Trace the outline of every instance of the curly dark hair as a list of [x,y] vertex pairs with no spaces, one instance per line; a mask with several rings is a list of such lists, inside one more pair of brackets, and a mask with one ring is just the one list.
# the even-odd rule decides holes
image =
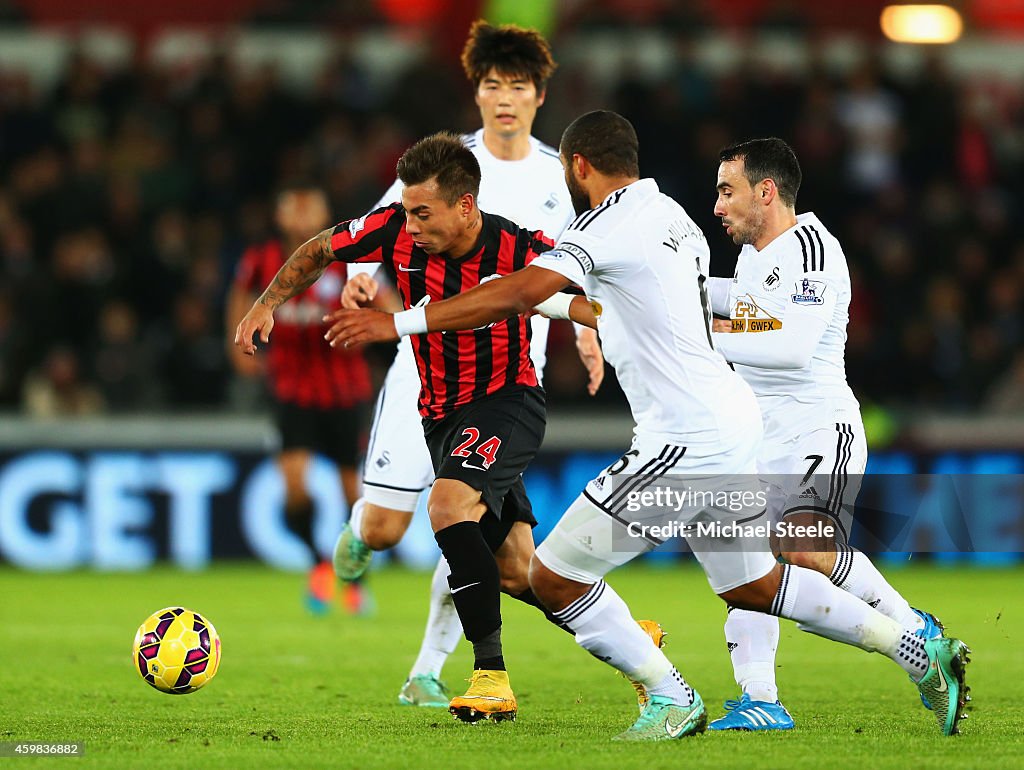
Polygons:
[[472,23],[467,41],[461,56],[461,61],[467,77],[476,87],[493,68],[503,75],[528,77],[534,84],[538,92],[543,90],[557,66],[552,57],[549,44],[538,31],[510,24],[494,26],[481,19]]

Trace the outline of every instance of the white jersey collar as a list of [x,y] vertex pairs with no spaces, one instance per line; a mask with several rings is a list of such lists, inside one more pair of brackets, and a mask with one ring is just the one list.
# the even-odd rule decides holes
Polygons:
[[603,205],[625,190],[634,190],[646,197],[646,196],[660,192],[660,190],[656,182],[653,178],[642,178],[637,181],[624,186],[610,192],[602,202],[593,208],[598,208],[598,206]]
[[783,246],[798,228],[808,225],[821,225],[820,221],[813,212],[807,212],[802,214],[798,214],[796,224],[779,235],[763,248],[759,251],[751,244],[746,244],[741,248],[741,253],[746,252],[748,256],[761,257],[774,254],[774,251]]
[[480,127],[473,135],[476,141],[476,148],[478,148],[479,153],[485,156],[487,160],[496,163],[522,163],[531,159],[538,153],[539,140],[530,134],[529,139],[530,150],[528,154],[522,158],[517,160],[505,160],[494,156],[487,146],[484,140],[484,129]]

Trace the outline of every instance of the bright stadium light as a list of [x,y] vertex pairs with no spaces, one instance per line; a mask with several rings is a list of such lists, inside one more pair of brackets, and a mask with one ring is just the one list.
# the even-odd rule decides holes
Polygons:
[[957,10],[948,6],[935,4],[936,5],[891,5],[883,8],[880,19],[881,29],[887,38],[895,42],[909,43],[942,44],[954,42],[960,37],[963,27],[962,19]]

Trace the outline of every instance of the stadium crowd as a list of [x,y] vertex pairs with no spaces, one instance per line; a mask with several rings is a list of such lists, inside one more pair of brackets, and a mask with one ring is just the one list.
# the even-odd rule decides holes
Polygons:
[[[0,317],[0,408],[36,415],[239,408],[249,404],[234,386],[224,332],[223,301],[235,264],[246,246],[271,236],[275,190],[291,179],[312,177],[325,187],[338,220],[362,214],[393,181],[395,160],[413,140],[438,129],[472,130],[479,122],[470,91],[453,58],[430,52],[382,91],[353,60],[341,56],[306,93],[288,90],[272,69],[238,70],[227,56],[215,56],[186,77],[138,58],[130,67],[108,69],[81,53],[71,56],[53,90],[41,91],[23,71],[0,70]],[[562,62],[537,125],[539,138],[556,145],[562,128],[584,110],[606,106],[631,118],[640,135],[641,169],[685,206],[710,238],[714,274],[731,275],[736,251],[712,213],[718,149],[752,136],[777,135],[794,144],[805,178],[797,209],[815,211],[843,243],[853,274],[854,296],[847,354],[848,380],[865,403],[1024,413],[1024,237],[1014,224],[1024,217],[1016,185],[1024,175],[1024,95],[1013,83],[955,77],[937,56],[913,79],[898,78],[871,59],[838,77],[815,65],[802,75],[752,65],[715,73],[695,65],[687,40],[680,38],[672,73],[652,81],[627,70],[611,85],[581,63]],[[545,386],[556,409],[585,402],[585,375],[575,356],[571,331],[553,329]],[[612,383],[597,396],[599,403],[622,398]]]

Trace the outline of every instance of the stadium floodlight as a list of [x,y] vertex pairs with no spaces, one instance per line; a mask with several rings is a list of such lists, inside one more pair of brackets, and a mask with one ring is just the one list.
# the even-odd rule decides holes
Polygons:
[[963,23],[959,12],[950,6],[938,4],[920,5],[888,5],[881,12],[880,23],[883,34],[890,40],[896,42],[926,44],[945,44],[955,42],[962,33]]

